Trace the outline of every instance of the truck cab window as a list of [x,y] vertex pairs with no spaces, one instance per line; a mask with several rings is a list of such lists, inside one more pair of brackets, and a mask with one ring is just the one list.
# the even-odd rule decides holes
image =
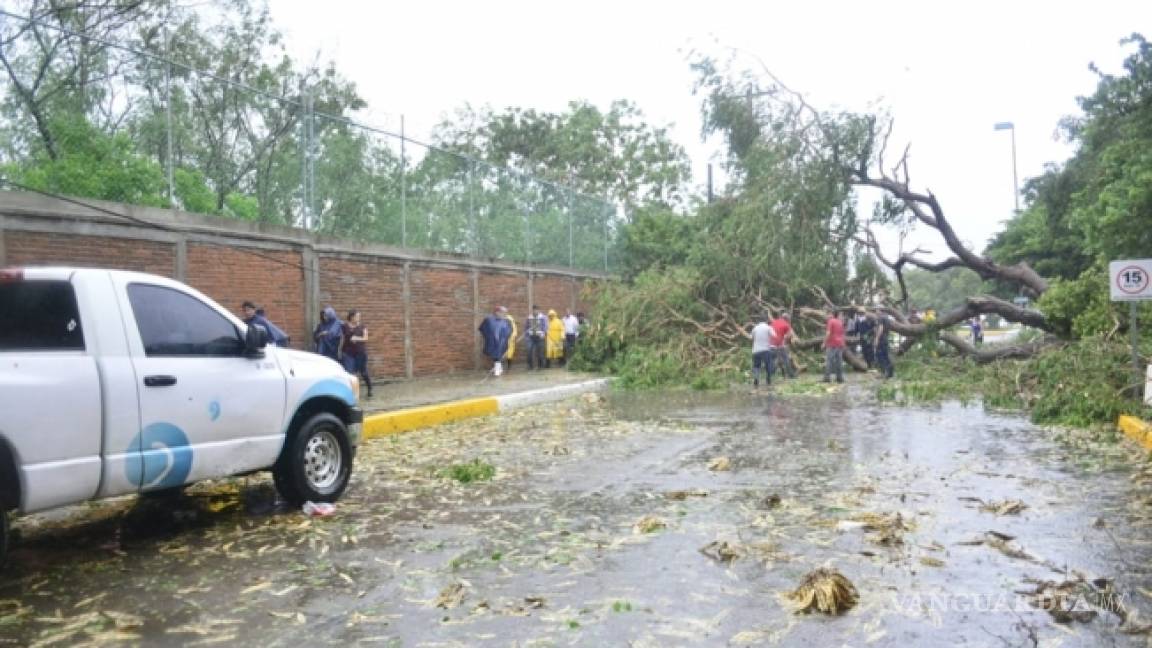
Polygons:
[[186,294],[166,287],[143,284],[131,284],[128,288],[128,295],[147,356],[235,356],[243,354],[244,344],[236,328],[230,321],[205,304]]
[[37,351],[84,350],[85,346],[74,290],[68,281],[40,281],[32,280],[0,284],[0,351]]

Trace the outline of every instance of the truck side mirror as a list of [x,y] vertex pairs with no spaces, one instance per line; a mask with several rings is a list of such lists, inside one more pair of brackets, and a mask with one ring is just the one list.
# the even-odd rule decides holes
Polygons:
[[245,356],[250,357],[263,357],[264,353],[264,347],[268,344],[269,336],[267,330],[262,326],[254,323],[249,325],[245,337]]

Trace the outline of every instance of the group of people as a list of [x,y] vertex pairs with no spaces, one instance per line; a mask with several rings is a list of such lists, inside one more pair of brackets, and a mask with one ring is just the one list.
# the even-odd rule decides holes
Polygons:
[[554,360],[560,366],[565,366],[571,358],[585,322],[584,314],[566,310],[563,318],[559,317],[555,310],[544,311],[534,304],[525,322],[522,337],[515,321],[505,306],[498,306],[483,320],[478,329],[484,341],[483,353],[492,363],[492,373],[499,377],[512,364],[515,354],[517,339],[523,339],[525,343],[528,369],[542,369],[551,367]]
[[[341,320],[333,307],[327,306],[320,314],[320,320],[313,332],[313,351],[341,363],[348,373],[359,375],[367,389],[368,397],[372,396],[372,387],[371,378],[368,372],[368,358],[367,353],[368,329],[364,326],[360,312],[354,309],[349,311],[345,320]],[[268,319],[263,309],[258,307],[252,301],[245,301],[242,305],[244,323],[259,325],[267,331],[271,342],[278,346],[286,347],[290,345],[290,337]]]
[[[843,383],[843,353],[849,341],[860,349],[869,368],[876,364],[884,378],[891,378],[894,373],[890,355],[891,318],[882,313],[873,318],[858,310],[856,314],[832,312],[828,314],[822,346],[825,356],[823,381],[828,383],[835,377],[836,382]],[[754,387],[759,387],[761,369],[764,369],[764,382],[768,386],[777,370],[784,377],[795,378],[796,372],[789,350],[796,338],[789,313],[782,313],[773,320],[766,313],[752,329],[752,374]]]
[[[498,306],[484,319],[479,328],[484,340],[484,355],[493,362],[492,372],[499,376],[510,366],[515,354],[517,339],[523,339],[527,350],[527,368],[532,369],[550,368],[554,362],[563,367],[572,357],[586,320],[583,312],[577,313],[567,310],[561,319],[555,310],[544,311],[534,304],[525,322],[522,338],[516,323],[505,306]],[[367,343],[369,334],[358,310],[350,310],[342,321],[333,307],[328,306],[321,311],[319,321],[312,334],[312,351],[341,363],[347,372],[359,375],[371,396],[372,384],[368,369]],[[264,310],[251,301],[245,301],[242,305],[244,323],[259,325],[268,332],[270,343],[287,348],[291,341],[287,334],[268,319]]]

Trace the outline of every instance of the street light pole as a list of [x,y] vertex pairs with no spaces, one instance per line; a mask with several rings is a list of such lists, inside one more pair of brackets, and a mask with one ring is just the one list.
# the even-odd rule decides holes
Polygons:
[[1012,160],[1013,168],[1014,198],[1015,213],[1020,213],[1019,202],[1019,191],[1017,169],[1017,160],[1014,123],[1010,122],[999,122],[994,125],[994,130],[998,131],[1003,130],[1007,130],[1011,131]]

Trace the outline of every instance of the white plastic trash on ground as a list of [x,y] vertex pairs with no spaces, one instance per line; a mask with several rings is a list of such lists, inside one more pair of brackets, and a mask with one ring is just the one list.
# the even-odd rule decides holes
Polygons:
[[302,510],[303,513],[312,517],[326,517],[334,514],[336,510],[336,505],[329,503],[316,503],[309,501],[303,505]]

